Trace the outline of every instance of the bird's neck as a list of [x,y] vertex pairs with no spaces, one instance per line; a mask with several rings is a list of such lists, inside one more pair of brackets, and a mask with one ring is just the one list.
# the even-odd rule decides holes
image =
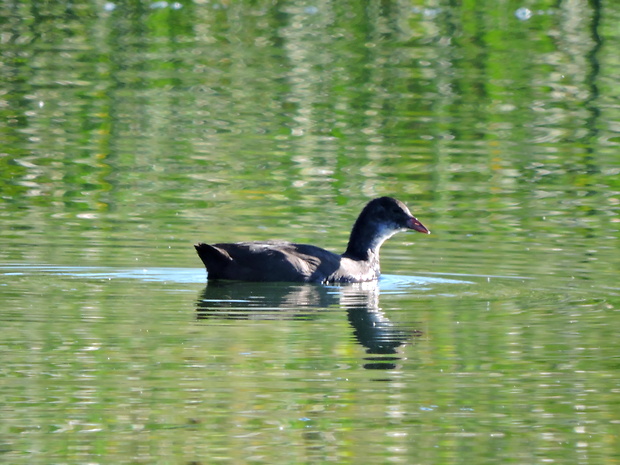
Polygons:
[[397,232],[390,229],[381,224],[373,223],[363,223],[358,220],[353,227],[349,240],[347,248],[343,256],[357,260],[374,261],[378,262],[379,258],[379,250],[384,241]]

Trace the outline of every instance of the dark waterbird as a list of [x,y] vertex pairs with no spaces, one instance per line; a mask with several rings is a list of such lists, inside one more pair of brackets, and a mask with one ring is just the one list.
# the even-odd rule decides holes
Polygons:
[[325,283],[341,283],[362,282],[376,280],[380,275],[379,250],[383,242],[399,231],[412,230],[427,234],[431,232],[412,215],[405,204],[391,197],[381,197],[370,201],[363,209],[353,227],[346,251],[341,255],[336,254],[315,246],[281,241],[265,241],[209,244],[201,243],[195,245],[197,252],[207,269],[209,279],[224,279],[250,281],[279,281]]

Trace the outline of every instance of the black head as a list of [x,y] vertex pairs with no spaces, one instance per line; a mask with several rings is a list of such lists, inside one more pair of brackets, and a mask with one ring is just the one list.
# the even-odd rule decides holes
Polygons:
[[405,204],[391,197],[381,197],[370,201],[363,209],[353,227],[345,255],[363,260],[367,260],[375,256],[378,261],[378,252],[382,243],[397,232],[411,229],[422,233],[429,234],[429,230],[413,216]]
[[380,197],[369,202],[363,210],[359,218],[365,217],[366,221],[370,221],[382,224],[388,229],[395,231],[409,229],[430,235],[430,231],[415,218],[404,203],[392,197]]

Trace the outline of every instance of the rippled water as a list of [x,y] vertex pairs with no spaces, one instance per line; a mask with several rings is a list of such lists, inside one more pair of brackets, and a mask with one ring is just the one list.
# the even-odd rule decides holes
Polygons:
[[558,281],[555,288],[545,287],[532,278],[470,275],[384,276],[379,283],[339,286],[327,286],[275,283],[204,282],[204,271],[196,268],[124,268],[14,265],[2,267],[5,307],[3,314],[3,453],[12,461],[29,460],[44,462],[53,457],[81,461],[102,456],[121,461],[157,459],[229,461],[373,460],[434,461],[444,456],[455,462],[464,449],[469,460],[490,460],[509,455],[522,463],[541,457],[558,460],[579,455],[614,456],[615,443],[604,440],[618,425],[613,406],[618,392],[617,361],[618,316],[611,305],[619,290],[592,293],[579,283]]
[[[613,463],[618,461],[619,330],[620,123],[617,52],[619,9],[608,4],[567,2],[531,5],[422,3],[260,2],[156,2],[83,4],[21,2],[1,6],[0,64],[5,80],[0,96],[0,357],[0,462],[13,463],[528,463]],[[209,282],[192,243],[279,238],[344,251],[351,225],[367,200],[389,194],[405,201],[433,234],[398,234],[382,247],[382,278],[378,283],[332,286],[268,283]]]

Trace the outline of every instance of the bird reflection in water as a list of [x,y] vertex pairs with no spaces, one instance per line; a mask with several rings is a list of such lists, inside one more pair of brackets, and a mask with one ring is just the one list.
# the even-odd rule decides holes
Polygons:
[[398,349],[423,333],[417,330],[399,326],[391,322],[379,306],[379,287],[377,282],[371,282],[329,286],[293,283],[261,283],[230,281],[209,281],[197,302],[197,319],[202,320],[216,319],[221,320],[302,320],[317,319],[322,312],[331,311],[335,308],[345,309],[356,341],[366,348],[364,368],[386,370],[395,369],[401,357]]

